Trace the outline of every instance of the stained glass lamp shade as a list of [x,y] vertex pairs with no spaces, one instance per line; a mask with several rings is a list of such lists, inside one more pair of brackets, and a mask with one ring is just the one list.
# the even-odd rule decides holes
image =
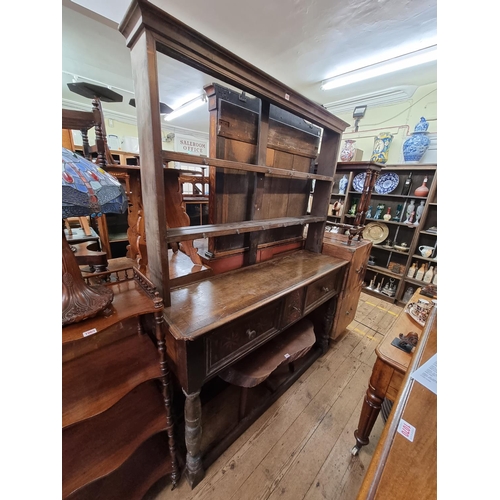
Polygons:
[[[119,181],[95,164],[84,158],[62,147],[62,218],[87,216],[96,217],[108,213],[124,213],[127,209],[128,202],[125,192]],[[87,285],[83,279],[75,257],[67,241],[63,229],[62,240],[62,322],[63,325],[77,322],[92,317],[110,305],[113,299],[113,292],[104,285]]]

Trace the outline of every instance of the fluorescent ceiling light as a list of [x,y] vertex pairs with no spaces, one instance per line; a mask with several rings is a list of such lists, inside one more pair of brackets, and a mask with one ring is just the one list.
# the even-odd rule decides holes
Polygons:
[[195,109],[207,101],[206,94],[203,94],[189,101],[181,106],[177,108],[172,112],[165,116],[165,121],[170,121],[191,111]]
[[433,46],[368,66],[346,73],[332,77],[322,82],[321,89],[326,90],[332,89],[358,82],[371,78],[418,65],[428,62],[433,61],[437,59],[437,45]]

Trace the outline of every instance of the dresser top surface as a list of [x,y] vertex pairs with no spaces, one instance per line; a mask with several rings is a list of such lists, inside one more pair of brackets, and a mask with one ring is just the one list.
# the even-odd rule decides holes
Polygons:
[[182,340],[191,340],[219,326],[223,325],[273,301],[332,272],[339,270],[349,263],[345,260],[305,250],[301,250],[285,256],[280,256],[264,262],[214,276],[205,280],[172,290],[171,295],[171,306],[164,309],[164,317],[174,338]]

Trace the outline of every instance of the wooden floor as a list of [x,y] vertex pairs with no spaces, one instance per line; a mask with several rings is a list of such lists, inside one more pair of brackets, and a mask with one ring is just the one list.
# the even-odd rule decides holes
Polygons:
[[327,354],[316,361],[290,389],[284,394],[207,469],[205,479],[192,491],[183,477],[174,491],[167,479],[162,479],[150,489],[144,500],[246,500],[281,499],[300,500],[327,499],[355,500],[384,424],[380,415],[370,437],[370,444],[362,448],[356,458],[350,454],[355,441],[354,436],[364,396],[375,359],[375,349],[387,329],[401,312],[402,308],[372,296],[362,293],[355,319],[342,337],[332,344]]

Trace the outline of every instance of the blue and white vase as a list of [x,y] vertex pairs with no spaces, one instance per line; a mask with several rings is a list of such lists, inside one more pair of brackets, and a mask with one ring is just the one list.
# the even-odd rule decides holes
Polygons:
[[343,195],[345,194],[348,183],[348,179],[346,175],[345,174],[339,182],[339,194]]
[[424,154],[427,150],[430,144],[430,140],[427,136],[427,130],[429,125],[425,118],[421,116],[420,122],[415,126],[414,133],[403,143],[403,153],[405,162],[419,162]]

